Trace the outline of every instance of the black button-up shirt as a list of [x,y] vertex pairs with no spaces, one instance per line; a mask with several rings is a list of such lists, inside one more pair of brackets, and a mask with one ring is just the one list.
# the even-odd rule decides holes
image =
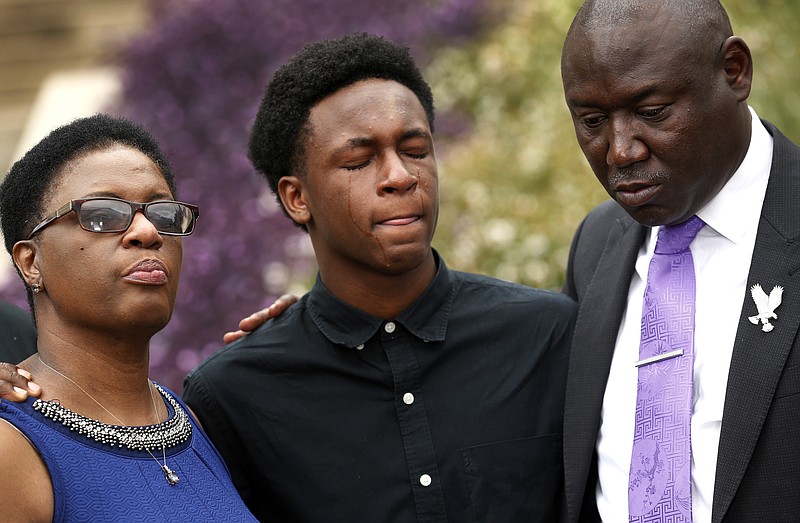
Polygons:
[[486,277],[448,270],[437,254],[438,272],[432,284],[403,314],[388,321],[369,315],[336,299],[318,279],[312,291],[281,316],[210,357],[187,377],[184,395],[229,466],[235,484],[252,511],[263,521],[342,522],[487,522],[556,521],[562,486],[561,439],[565,377],[576,306],[568,297]]

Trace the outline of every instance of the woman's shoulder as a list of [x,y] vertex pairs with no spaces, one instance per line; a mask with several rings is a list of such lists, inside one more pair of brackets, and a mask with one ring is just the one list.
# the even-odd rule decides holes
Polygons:
[[20,515],[25,515],[24,521],[53,521],[53,491],[48,469],[30,440],[10,420],[0,417],[0,521],[20,521]]

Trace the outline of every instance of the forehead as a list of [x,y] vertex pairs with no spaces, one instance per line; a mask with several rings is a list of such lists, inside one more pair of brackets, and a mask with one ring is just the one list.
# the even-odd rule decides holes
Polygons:
[[655,15],[622,23],[603,25],[575,31],[566,42],[562,59],[562,78],[568,102],[580,105],[584,96],[590,95],[594,97],[601,93],[611,96],[638,96],[643,92],[689,85],[701,71],[701,60],[707,57],[700,50],[689,34],[684,23],[659,11]]
[[171,196],[171,191],[159,168],[149,157],[137,149],[118,144],[88,152],[64,164],[55,178],[49,197],[60,201],[79,198],[92,195],[115,195],[122,198],[138,201],[146,201],[154,196]]
[[429,131],[428,119],[422,105],[414,93],[405,86],[395,81],[378,79],[370,79],[357,82],[343,88],[322,100],[311,109],[309,119],[314,135],[317,139],[330,139],[343,138],[347,132],[375,132],[389,125],[422,127]]

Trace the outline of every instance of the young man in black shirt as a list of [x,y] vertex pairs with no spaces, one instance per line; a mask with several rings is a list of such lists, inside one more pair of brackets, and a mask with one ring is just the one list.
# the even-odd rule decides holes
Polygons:
[[227,462],[236,486],[251,509],[263,521],[323,521],[328,522],[555,521],[560,507],[562,484],[561,438],[564,385],[575,306],[567,297],[489,278],[452,271],[431,246],[438,210],[438,181],[432,132],[434,119],[432,93],[407,51],[377,36],[359,34],[309,45],[279,70],[268,87],[251,136],[250,158],[266,177],[288,216],[309,232],[320,270],[313,289],[282,315],[212,356],[188,376],[184,395]]

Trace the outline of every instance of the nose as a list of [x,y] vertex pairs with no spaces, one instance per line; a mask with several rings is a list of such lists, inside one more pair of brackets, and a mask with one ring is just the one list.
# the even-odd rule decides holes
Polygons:
[[617,168],[623,168],[644,160],[648,157],[648,149],[638,132],[633,118],[629,117],[612,117],[607,128],[608,139],[607,165]]
[[138,247],[154,249],[163,246],[163,239],[153,224],[147,218],[141,209],[137,209],[134,213],[130,227],[124,232],[123,243],[129,247]]
[[383,194],[400,193],[412,191],[417,187],[419,181],[417,173],[410,170],[406,165],[398,154],[394,153],[386,158],[385,164],[381,170],[381,179],[378,186],[379,193]]

